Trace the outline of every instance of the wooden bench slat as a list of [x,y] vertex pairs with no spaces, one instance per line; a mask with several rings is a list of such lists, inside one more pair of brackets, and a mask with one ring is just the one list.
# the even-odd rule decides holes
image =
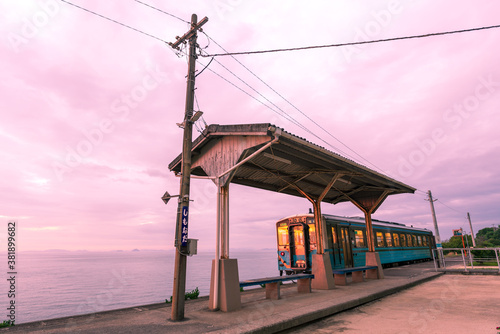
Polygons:
[[373,269],[378,269],[378,267],[376,266],[364,266],[362,267],[347,268],[339,269],[333,269],[333,273],[336,274],[342,274],[351,272],[362,271]]
[[297,274],[295,275],[279,276],[256,279],[252,279],[239,282],[240,287],[250,286],[263,284],[270,283],[274,283],[292,280],[297,280],[301,279],[314,278],[314,274]]

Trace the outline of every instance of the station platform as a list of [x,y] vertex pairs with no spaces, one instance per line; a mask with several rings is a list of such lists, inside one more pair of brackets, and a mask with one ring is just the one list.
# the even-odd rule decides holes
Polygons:
[[337,286],[331,290],[314,290],[310,293],[298,294],[295,284],[286,284],[281,287],[281,300],[265,299],[265,289],[258,288],[242,292],[242,309],[232,312],[211,311],[208,307],[208,297],[202,297],[196,300],[187,300],[185,306],[185,321],[173,322],[169,321],[171,309],[169,304],[155,304],[85,315],[28,323],[0,329],[0,332],[16,333],[142,333],[273,333],[286,330],[312,321],[356,307],[401,291],[433,279],[444,274],[435,271],[432,261],[416,264],[384,269],[385,278],[380,280],[369,280],[359,283],[352,283],[345,286]]

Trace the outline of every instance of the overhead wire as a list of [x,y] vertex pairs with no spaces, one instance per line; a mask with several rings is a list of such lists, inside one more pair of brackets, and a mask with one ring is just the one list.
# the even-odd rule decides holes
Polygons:
[[[265,96],[228,68],[221,63],[217,59],[213,58],[219,65],[231,74],[249,88],[270,104],[274,106],[274,108],[272,108],[268,105],[264,103],[247,92],[244,93],[255,99],[271,110],[276,113],[280,116],[291,122],[329,146],[333,147],[336,150],[348,157],[354,160],[349,154],[334,146],[329,143],[301,123],[292,116],[284,111],[284,110],[275,103]],[[233,83],[232,85],[236,87]],[[243,91],[240,87],[239,89]],[[225,80],[229,82],[228,80],[224,79]]]
[[[207,68],[208,70],[217,76],[245,94],[251,98],[255,100],[279,115],[282,116],[279,112],[268,105],[264,102],[258,99],[254,96],[228,79],[223,76],[214,70],[210,68]],[[293,120],[289,119],[289,121],[293,122]]]
[[[384,39],[346,43],[342,43],[294,48],[255,51],[237,52],[229,52],[207,35],[208,40],[213,42],[226,52],[222,54],[199,54],[203,57],[213,57],[210,62],[198,75],[207,68],[213,73],[250,97],[259,102],[274,112],[288,120],[340,152],[345,155],[349,155],[328,143],[284,111],[240,78],[226,67],[216,60],[216,62],[257,93],[267,101],[279,109],[283,113],[280,113],[232,82],[208,67],[215,57],[222,56],[232,56],[242,66],[270,89],[281,98],[306,117],[314,124],[327,133],[362,159],[378,169],[380,169],[341,141],[308,116],[259,77],[252,71],[233,56],[237,55],[267,53],[274,52],[295,51],[322,48],[367,44],[392,41],[427,37],[461,33],[496,28],[500,28],[500,25],[482,27],[428,34],[399,37]],[[102,18],[130,29],[147,36],[168,44],[169,42],[159,37],[146,32],[91,10],[75,4],[66,0],[61,0],[62,2]],[[177,19],[185,23],[191,23],[170,13],[138,0],[134,0],[137,2],[151,8]],[[439,203],[456,212],[463,213],[447,205],[440,200]],[[416,191],[426,194],[423,190],[416,189]],[[179,56],[179,53],[172,49],[173,52]],[[181,51],[180,53],[186,53]]]
[[441,200],[437,199],[436,198],[436,202],[437,202],[451,210],[452,210],[461,214],[464,214],[465,216],[464,212],[460,211],[449,206],[444,203]]
[[423,38],[445,35],[462,33],[490,29],[500,28],[500,25],[491,25],[493,26],[488,26],[457,30],[450,31],[407,36],[397,37],[382,39],[366,41],[351,42],[330,44],[322,45],[308,46],[289,48],[285,48],[264,50],[252,51],[230,52],[223,53],[209,54],[205,55],[205,57],[214,57],[227,56],[244,55],[261,54],[268,53],[283,52],[298,51],[315,49],[337,47],[350,46],[385,42],[401,40]]
[[[329,132],[293,104],[281,94],[264,81],[246,66],[234,57],[233,59],[265,85],[286,102],[317,126],[355,154],[360,158],[376,168],[380,170],[381,169],[363,157]],[[282,114],[271,108],[270,109],[279,115],[290,121],[304,130],[312,134],[326,144],[343,154],[351,158],[350,155],[329,143],[317,135],[312,131],[300,123],[255,89],[249,85],[243,80],[237,76],[220,62],[216,61],[221,66],[266,100],[278,109]],[[156,7],[141,1],[135,0],[137,2],[186,23],[191,23],[174,15]],[[210,44],[210,40],[227,53],[227,50],[205,33],[204,33]],[[196,76],[200,75],[212,62],[216,58],[212,57],[210,61]],[[269,105],[264,104],[268,109]],[[209,44],[204,48],[208,48]],[[200,55],[204,56],[201,52]],[[232,85],[236,87],[233,83]]]
[[137,0],[133,0],[136,2],[141,4],[158,11],[172,17],[177,19],[185,23],[190,24],[192,23],[179,17],[175,15],[170,13],[144,2]]
[[[352,152],[358,157],[380,171],[384,171],[383,170],[362,156],[353,149],[346,144],[327,130],[317,122],[291,102],[262,79],[256,74],[241,62],[235,57],[231,55],[232,58],[245,69],[251,74],[277,95],[292,107],[304,116],[315,125],[335,140]],[[205,33],[204,33],[210,41],[226,52],[228,51],[218,43],[212,38]],[[338,150],[338,148],[336,148],[328,142],[329,146]],[[214,59],[214,57],[211,58]]]
[[165,40],[161,38],[151,34],[143,31],[121,22],[98,13],[70,2],[66,0],[59,0],[67,4],[75,7],[92,14],[98,16],[102,18],[130,29],[145,35],[149,37],[153,38],[168,44],[169,43]]

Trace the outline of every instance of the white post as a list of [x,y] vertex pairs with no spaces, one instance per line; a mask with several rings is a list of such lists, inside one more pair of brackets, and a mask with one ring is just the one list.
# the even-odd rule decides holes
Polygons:
[[461,249],[461,253],[464,266],[465,271],[469,271],[467,269],[464,253],[464,249]]
[[494,249],[495,254],[496,258],[499,271],[500,274],[500,264],[499,257],[497,251],[500,253],[500,249]]

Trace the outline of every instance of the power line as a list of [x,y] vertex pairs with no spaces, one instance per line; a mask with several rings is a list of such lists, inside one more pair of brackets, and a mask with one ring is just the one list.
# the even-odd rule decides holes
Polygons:
[[464,213],[453,208],[447,205],[440,200],[436,199],[437,202],[451,210],[452,210],[459,213],[464,214]]
[[[210,71],[219,77],[251,98],[255,100],[263,105],[280,116],[284,117],[286,119],[295,124],[298,122],[290,116],[285,113],[284,115],[282,114],[278,111],[257,98],[246,91],[232,82],[228,79],[224,77],[210,68],[206,68]],[[218,63],[225,69],[229,72],[239,80],[262,97],[269,102],[274,105],[272,102],[257,91],[242,79],[239,77],[234,73],[218,62],[216,61]],[[280,108],[275,105],[278,109]]]
[[123,23],[116,20],[103,15],[95,12],[86,8],[80,6],[65,0],[59,0],[67,4],[75,7],[105,19],[135,31],[150,37],[168,44],[168,42],[163,39],[143,31]]
[[[291,106],[324,132],[341,144],[360,158],[380,171],[383,170],[359,154],[353,149],[339,139],[314,120],[304,112],[278,92],[258,76],[246,66],[235,57],[231,55],[232,58],[261,82]],[[226,52],[228,51],[224,48],[209,36],[205,33],[204,33],[210,41],[214,42],[216,45]],[[329,147],[334,147],[334,146],[328,143]]]
[[163,13],[179,20],[185,23],[190,24],[190,22],[183,19],[177,16],[167,12],[163,10],[158,8],[151,5],[138,0],[133,0],[141,4],[146,6]]
[[231,81],[215,71],[213,69],[206,67],[208,70],[222,79],[251,98],[258,102],[278,115],[295,124],[304,130],[313,135],[317,137],[317,136],[297,121],[291,116],[285,113],[282,109],[277,106],[271,101],[260,93],[254,88],[247,83],[233,72],[221,64],[217,61],[224,69],[225,69],[247,86],[261,96],[265,100],[275,106],[278,110],[274,109],[263,101],[257,98],[248,92]]
[[483,30],[489,29],[500,28],[500,25],[495,25],[491,26],[480,27],[460,30],[451,31],[408,36],[366,41],[353,42],[332,44],[289,48],[275,49],[254,51],[232,52],[220,53],[216,54],[212,54],[202,55],[205,57],[212,57],[242,55],[260,54],[267,53],[284,52],[305,50],[325,48],[336,47],[359,45],[393,41],[410,39],[423,38],[443,35],[454,34]]
[[[343,154],[349,156],[348,154],[330,144],[315,134],[313,132],[289,115],[275,104],[248,84],[242,79],[235,74],[226,67],[216,60],[217,63],[232,74],[250,88],[282,112],[281,116],[290,121],[309,133],[313,134],[314,136]],[[274,92],[317,126],[353,152],[361,158],[376,167],[376,166],[364,158],[337,138],[330,133],[298,108],[283,96],[265,82],[247,67],[235,58],[233,57],[237,62],[258,79]],[[100,17],[145,35],[159,40],[168,44],[168,42],[158,37],[103,15],[65,0],[60,0],[63,2],[92,14]],[[139,3],[168,15],[188,24],[189,22],[165,11],[138,0],[134,0]],[[211,71],[248,95],[252,97],[251,95],[235,85],[212,70]],[[222,49],[227,52],[221,45],[207,35],[206,35],[208,39],[212,41]],[[206,69],[215,58],[213,56],[209,63],[198,75],[202,73]],[[277,113],[274,109],[263,103],[267,107]],[[260,100],[256,99],[257,101],[261,102]]]
[[227,71],[260,96],[265,100],[276,108],[279,112],[272,108],[268,105],[264,103],[239,87],[235,85],[212,70],[211,71],[219,76],[251,97],[258,101],[271,110],[299,127],[305,131],[318,139],[327,145],[346,156],[354,160],[349,154],[334,146],[326,141],[304,125],[302,124],[269,99],[261,93],[251,86],[245,81],[217,60],[214,57],[216,63],[217,63]]

